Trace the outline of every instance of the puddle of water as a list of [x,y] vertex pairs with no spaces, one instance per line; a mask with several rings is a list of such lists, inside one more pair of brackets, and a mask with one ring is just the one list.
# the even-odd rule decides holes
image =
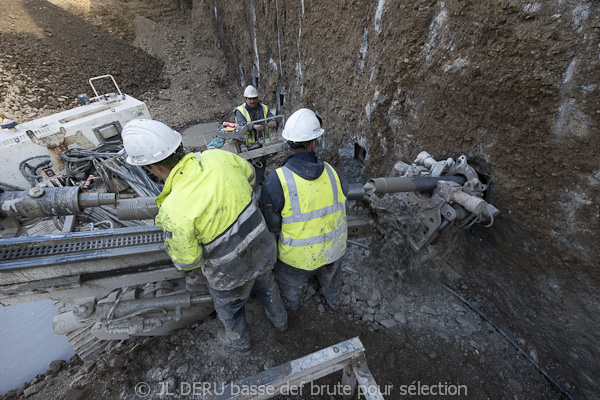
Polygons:
[[23,383],[46,371],[49,363],[54,360],[68,360],[74,355],[74,351],[65,336],[55,334],[52,328],[52,320],[56,314],[51,300],[16,305],[7,307],[0,307],[0,376],[0,395],[12,389],[20,387]]

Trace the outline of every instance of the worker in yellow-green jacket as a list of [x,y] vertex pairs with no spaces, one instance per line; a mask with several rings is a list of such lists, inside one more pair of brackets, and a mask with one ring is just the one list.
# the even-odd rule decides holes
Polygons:
[[294,112],[286,122],[282,135],[291,149],[291,154],[283,161],[283,165],[265,179],[261,193],[260,206],[270,231],[278,237],[277,261],[274,271],[284,303],[289,310],[294,310],[299,307],[307,283],[314,275],[323,289],[323,294],[327,302],[332,309],[336,308],[340,299],[341,279],[340,261],[345,252],[347,243],[346,198],[348,191],[348,184],[345,178],[330,165],[319,159],[315,152],[324,132],[316,115],[313,111],[304,108]]
[[245,316],[245,305],[252,291],[263,302],[268,317],[279,331],[287,329],[287,315],[272,273],[275,258],[276,244],[252,195],[255,180],[253,168],[247,161],[232,153],[216,149],[205,151],[197,157],[194,153],[185,154],[180,134],[161,122],[150,120],[133,120],[124,127],[122,135],[128,163],[144,167],[158,177],[165,180],[164,190],[155,200],[160,210],[154,222],[165,232],[165,249],[178,269],[188,271],[201,270],[207,281],[217,314],[226,329],[218,331],[218,337],[224,345],[243,351],[250,349],[250,336]]

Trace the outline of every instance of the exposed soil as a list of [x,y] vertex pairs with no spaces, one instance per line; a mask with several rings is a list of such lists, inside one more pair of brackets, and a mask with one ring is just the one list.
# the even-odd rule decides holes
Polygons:
[[[421,254],[411,253],[402,234],[384,235],[374,232],[372,237],[354,240],[370,249],[350,244],[344,267],[344,305],[338,312],[329,311],[319,293],[309,289],[307,300],[299,310],[291,313],[288,332],[276,333],[256,299],[247,306],[253,337],[253,350],[244,354],[221,347],[215,335],[220,323],[213,315],[206,321],[166,336],[125,342],[113,353],[97,361],[84,363],[76,357],[8,393],[1,398],[37,399],[140,398],[135,388],[143,382],[149,383],[150,398],[193,398],[180,390],[195,382],[218,385],[246,377],[358,335],[363,343],[371,372],[388,399],[441,397],[401,395],[411,385],[465,385],[468,393],[461,398],[486,399],[559,399],[561,394],[492,327],[441,286],[449,283],[500,323],[503,328],[567,390],[580,394],[567,370],[553,360],[551,351],[531,342],[518,326],[509,325],[510,313],[494,295],[518,292],[495,287],[493,274],[481,267],[471,279],[471,262],[491,265],[497,240],[505,250],[517,226],[508,224],[498,237],[477,228],[466,234],[456,232]],[[4,0],[2,5],[8,24],[0,26],[0,42],[5,45],[0,53],[0,119],[29,120],[75,106],[77,93],[90,92],[87,81],[90,77],[111,73],[125,92],[145,101],[153,117],[179,129],[197,122],[232,120],[231,110],[243,101],[237,63],[245,60],[245,83],[251,83],[253,74],[247,62],[254,54],[251,46],[239,53],[227,27],[207,18],[214,4],[200,1],[193,11],[187,1],[104,0],[90,3],[67,0]],[[403,69],[371,68],[367,57],[365,73],[354,79],[361,62],[357,47],[327,77],[327,84],[315,82],[318,60],[309,57],[304,66],[303,96],[297,87],[286,92],[289,105],[319,106],[322,115],[330,117],[328,127],[334,131],[327,155],[342,165],[347,144],[359,143],[369,151],[366,168],[355,160],[344,163],[351,181],[362,181],[369,172],[385,175],[401,155],[408,162],[422,142],[437,142],[435,136],[452,126],[446,116],[455,105],[444,103],[453,99],[453,85],[434,75],[428,84],[451,91],[436,107],[416,103],[416,87],[408,95],[398,82],[400,76],[414,73],[413,80],[426,79],[426,71],[414,72],[425,54],[418,51],[405,55]],[[468,153],[475,146],[476,161],[485,169],[494,163],[494,175],[522,194],[501,198],[500,207],[506,214],[523,193],[542,192],[540,179],[547,171],[535,170],[539,180],[529,181],[529,169],[524,167],[519,176],[504,176],[510,162],[523,162],[527,154],[513,149],[523,148],[520,141],[507,148],[476,138],[482,127],[473,119],[468,135],[454,147],[441,144],[433,149],[441,159],[451,151]],[[344,2],[339,27],[332,24],[325,40],[317,35],[319,26],[308,18],[302,30],[311,33],[302,39],[313,44],[315,53],[330,61],[337,55],[337,42],[361,43],[362,28],[348,35],[345,28],[364,13],[357,2]],[[438,11],[425,1],[412,5],[419,18],[406,21],[409,10],[389,10],[406,24],[398,24],[399,33],[381,32],[380,40],[398,34],[418,49],[426,49],[427,29]],[[364,111],[332,101],[369,80],[375,73],[380,95],[364,100],[371,106]],[[305,15],[299,4],[286,5],[290,23],[280,28],[282,39],[291,43],[283,48],[284,61],[291,62],[301,51],[295,47],[298,21]],[[552,226],[546,211],[534,206],[515,209],[516,218],[538,218],[544,227]],[[264,67],[261,77],[272,101],[279,71],[269,74]],[[228,11],[247,24],[246,2],[236,2]],[[544,299],[524,296],[510,302],[513,309],[531,301],[542,311]],[[431,59],[462,77],[460,60],[438,60]],[[257,10],[259,20],[274,21],[274,3]],[[278,53],[272,31],[260,55]],[[340,373],[316,382],[334,389]],[[576,153],[588,165],[594,149],[578,149]],[[508,258],[506,276],[517,270],[518,263],[504,251]],[[595,217],[582,199],[580,211],[587,219]],[[306,393],[298,398],[331,398],[331,394]],[[526,100],[533,105],[553,93],[542,93]],[[406,132],[422,132],[421,142],[412,142]],[[370,44],[381,47],[381,54],[393,53],[393,45]],[[586,353],[584,369],[590,370],[594,357]],[[508,97],[506,85],[498,82],[497,92]],[[585,251],[577,260],[588,263],[592,256]],[[416,114],[426,114],[432,123],[421,123]],[[548,78],[553,85],[562,79],[556,73]],[[574,56],[561,47],[566,63]],[[165,384],[173,394],[158,395]],[[568,263],[576,257],[568,252],[562,262]],[[507,104],[503,97],[489,108]],[[478,77],[464,74],[463,83]],[[535,319],[535,310],[521,318]],[[251,44],[252,33],[242,39]],[[285,82],[300,81],[287,75]],[[472,9],[450,11],[476,13]],[[551,345],[557,351],[563,341]],[[312,12],[327,12],[323,7]]]
[[9,23],[0,33],[4,46],[0,58],[0,86],[2,90],[0,101],[0,118],[23,122],[78,105],[76,96],[81,93],[93,94],[87,79],[110,73],[124,92],[146,102],[153,117],[178,129],[195,122],[222,120],[242,100],[228,80],[225,58],[221,52],[196,48],[189,35],[192,28],[192,19],[188,12],[184,13],[171,2],[157,2],[154,7],[148,7],[146,2],[131,2],[112,1],[94,2],[87,6],[68,0],[54,0],[50,2],[42,0],[20,1],[9,0],[3,4]]
[[3,48],[0,58],[0,77],[2,92],[0,100],[0,117],[22,122],[72,107],[77,104],[77,95],[81,93],[92,95],[88,79],[95,76],[113,74],[124,91],[136,97],[153,88],[167,87],[168,83],[162,72],[162,62],[106,31],[46,1],[11,1],[3,2],[3,12],[9,22],[0,29]]

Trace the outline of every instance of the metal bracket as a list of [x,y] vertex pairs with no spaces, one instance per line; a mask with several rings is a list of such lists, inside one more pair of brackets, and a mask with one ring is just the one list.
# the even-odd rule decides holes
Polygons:
[[352,398],[358,384],[359,394],[368,400],[382,400],[383,396],[376,382],[368,368],[364,352],[364,347],[358,337],[356,337],[260,373],[252,377],[243,379],[224,387],[219,387],[218,393],[204,393],[206,399],[266,399],[280,395],[299,394],[306,390],[304,386],[322,377],[338,371],[342,371],[342,383],[341,388],[345,399]]
[[468,181],[478,180],[477,171],[476,173],[475,169],[468,164],[466,155],[461,155],[457,160],[457,162],[452,166],[448,172],[448,175],[462,175],[466,177]]
[[110,139],[112,139],[116,136],[120,135],[122,131],[121,125],[119,121],[112,121],[112,122],[93,128],[92,130],[100,143],[105,142]]
[[89,79],[89,82],[94,92],[95,96],[92,100],[93,101],[97,100],[101,98],[101,95],[99,95],[93,83],[92,84],[93,81],[105,78],[110,78],[112,81],[119,94],[119,98],[120,97],[125,100],[125,96],[122,93],[120,89],[113,76],[111,75],[104,75],[95,77]]

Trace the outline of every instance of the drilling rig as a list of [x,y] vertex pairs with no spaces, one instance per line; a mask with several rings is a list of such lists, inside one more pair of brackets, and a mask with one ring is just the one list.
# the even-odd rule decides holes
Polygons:
[[[82,106],[24,124],[2,123],[0,151],[7,155],[0,158],[3,173],[0,182],[0,306],[51,299],[58,313],[53,322],[55,332],[66,336],[81,359],[93,359],[121,341],[132,337],[161,335],[203,320],[215,310],[202,274],[188,274],[175,268],[164,248],[164,233],[152,223],[158,211],[154,198],[160,193],[160,183],[150,179],[143,170],[126,164],[119,139],[122,127],[133,118],[151,118],[145,104],[120,92],[111,75],[90,79],[95,96],[79,95]],[[410,246],[417,252],[450,229],[480,223],[490,227],[499,211],[484,199],[489,186],[468,163],[466,156],[438,161],[423,151],[412,164],[396,163],[395,176],[371,179],[365,184],[351,184],[348,200],[365,202],[375,209],[373,199],[386,193],[396,193],[419,209],[414,231],[410,232]],[[395,213],[373,210],[369,217],[351,219],[348,224],[349,236],[363,234],[376,225],[394,225]],[[284,150],[283,141],[273,140],[256,150],[240,152],[248,160]],[[112,80],[117,92],[99,94],[93,82],[102,78]],[[222,135],[223,139],[243,142],[244,128],[228,130]],[[76,155],[84,161],[83,167],[75,166]],[[228,146],[234,153],[240,146]],[[15,156],[27,157],[19,163]]]

